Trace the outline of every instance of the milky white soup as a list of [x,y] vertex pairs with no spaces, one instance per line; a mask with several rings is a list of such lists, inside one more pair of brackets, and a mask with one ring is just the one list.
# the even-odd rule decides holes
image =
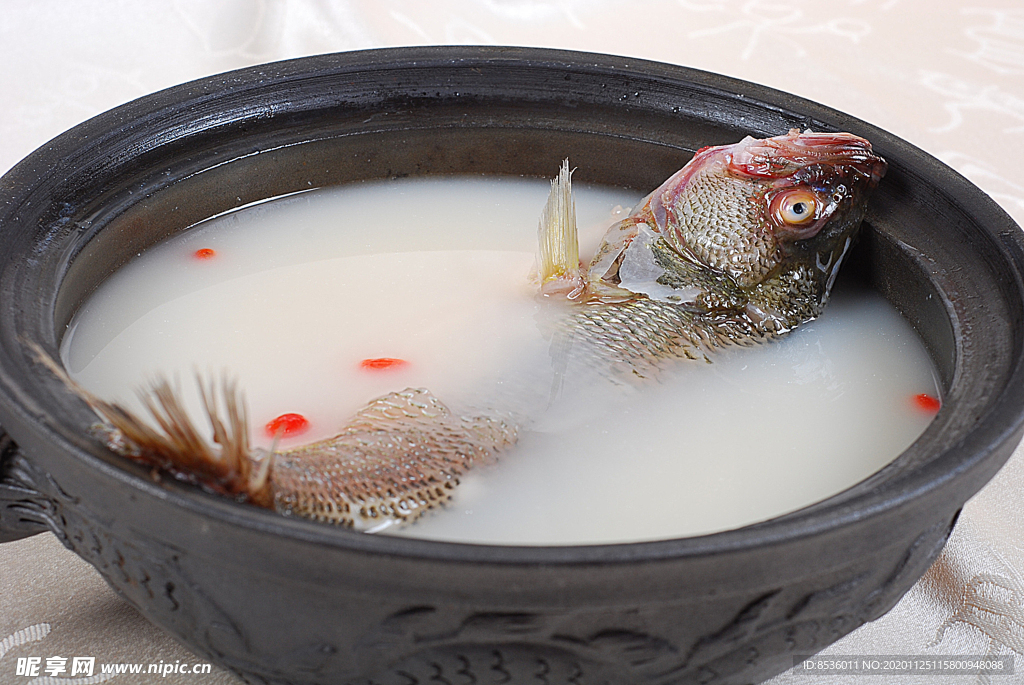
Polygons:
[[[311,422],[308,431],[279,443],[288,447],[334,435],[355,411],[376,397],[409,387],[425,387],[455,412],[500,414],[521,425],[519,443],[490,463],[471,468],[448,507],[384,533],[433,539],[504,544],[588,544],[691,536],[738,527],[798,509],[843,490],[881,468],[912,443],[934,416],[915,399],[922,394],[938,397],[934,370],[918,336],[884,299],[872,292],[836,292],[824,315],[777,342],[716,353],[714,364],[681,361],[660,380],[629,388],[588,373],[585,360],[561,358],[549,335],[560,306],[537,299],[529,275],[534,262],[537,222],[550,185],[542,180],[455,178],[365,183],[301,193],[222,215],[149,250],[107,280],[78,312],[63,340],[62,357],[73,378],[104,399],[120,401],[141,412],[133,389],[159,373],[179,378],[193,416],[205,426],[192,375],[229,373],[240,381],[249,405],[254,445],[271,446],[265,425],[280,414],[299,413]],[[641,196],[625,191],[575,186],[582,253],[594,250],[605,228]],[[405,363],[368,369],[363,361],[386,358]]]

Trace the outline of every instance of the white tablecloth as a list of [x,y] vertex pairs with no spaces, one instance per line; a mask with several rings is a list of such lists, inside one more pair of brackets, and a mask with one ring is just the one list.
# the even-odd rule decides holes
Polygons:
[[[47,140],[91,116],[149,92],[206,75],[263,62],[326,52],[389,46],[440,44],[506,44],[596,51],[663,61],[714,71],[788,91],[850,113],[899,135],[948,163],[986,191],[1020,223],[1024,221],[1024,5],[1018,0],[689,0],[637,2],[593,0],[188,0],[77,2],[0,0],[0,173]],[[826,650],[832,654],[1024,654],[1024,456],[1019,449],[997,478],[968,503],[945,551],[931,570],[888,615],[861,628]],[[124,604],[91,568],[46,534],[0,546],[0,683],[90,683],[94,682],[237,683],[236,678],[214,667],[210,675],[72,677],[70,666],[57,679],[37,680],[15,674],[17,658],[61,656],[95,656],[97,663],[203,663]],[[859,676],[800,676],[788,673],[770,682],[810,685],[879,682]],[[984,677],[928,676],[901,680],[931,684],[987,682]],[[1024,682],[1024,659],[1018,658],[1018,675],[991,682]]]

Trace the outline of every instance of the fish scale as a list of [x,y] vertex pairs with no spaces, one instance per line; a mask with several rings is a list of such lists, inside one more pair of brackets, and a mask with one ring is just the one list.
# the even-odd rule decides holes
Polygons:
[[777,244],[769,231],[750,231],[748,226],[757,225],[757,198],[765,193],[761,184],[744,183],[736,179],[714,174],[712,169],[695,175],[692,181],[693,191],[676,205],[679,224],[673,229],[681,244],[677,248],[689,249],[709,267],[734,275],[741,267],[744,275],[736,279],[738,286],[749,286],[759,281],[778,264]]
[[673,305],[648,299],[639,299],[627,304],[615,306],[597,303],[587,306],[563,323],[561,334],[570,337],[585,357],[594,357],[604,361],[609,372],[627,377],[648,377],[668,359],[679,358],[692,360],[707,359],[708,338],[693,314]]

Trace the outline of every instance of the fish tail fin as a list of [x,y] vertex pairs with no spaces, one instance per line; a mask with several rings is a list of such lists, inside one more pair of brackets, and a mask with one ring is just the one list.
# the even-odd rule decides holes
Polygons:
[[98,429],[108,448],[122,455],[218,493],[237,497],[241,496],[260,506],[273,507],[269,476],[271,454],[258,458],[250,448],[248,438],[248,418],[244,398],[233,380],[223,379],[219,386],[212,380],[205,382],[197,375],[196,379],[206,415],[213,429],[213,440],[221,449],[211,445],[189,416],[179,390],[165,377],[159,376],[137,392],[156,427],[118,403],[101,399],[73,380],[59,364],[37,344],[28,342],[38,361],[50,371],[72,392],[88,404],[107,424]]
[[546,296],[564,296],[570,299],[577,299],[584,291],[585,280],[580,261],[574,200],[572,194],[569,163],[567,158],[562,164],[558,177],[551,182],[551,189],[540,219],[538,236],[539,240],[538,267],[541,293]]

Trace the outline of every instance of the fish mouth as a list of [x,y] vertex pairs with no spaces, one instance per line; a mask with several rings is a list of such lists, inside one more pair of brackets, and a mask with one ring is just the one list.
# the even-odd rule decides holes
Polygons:
[[748,137],[733,146],[728,165],[730,172],[744,176],[766,179],[779,179],[787,177],[806,167],[818,165],[829,165],[839,172],[865,179],[870,187],[875,187],[885,173],[887,166],[885,160],[873,153],[870,142],[856,135],[845,133],[814,132],[791,129],[787,134],[759,140]]

